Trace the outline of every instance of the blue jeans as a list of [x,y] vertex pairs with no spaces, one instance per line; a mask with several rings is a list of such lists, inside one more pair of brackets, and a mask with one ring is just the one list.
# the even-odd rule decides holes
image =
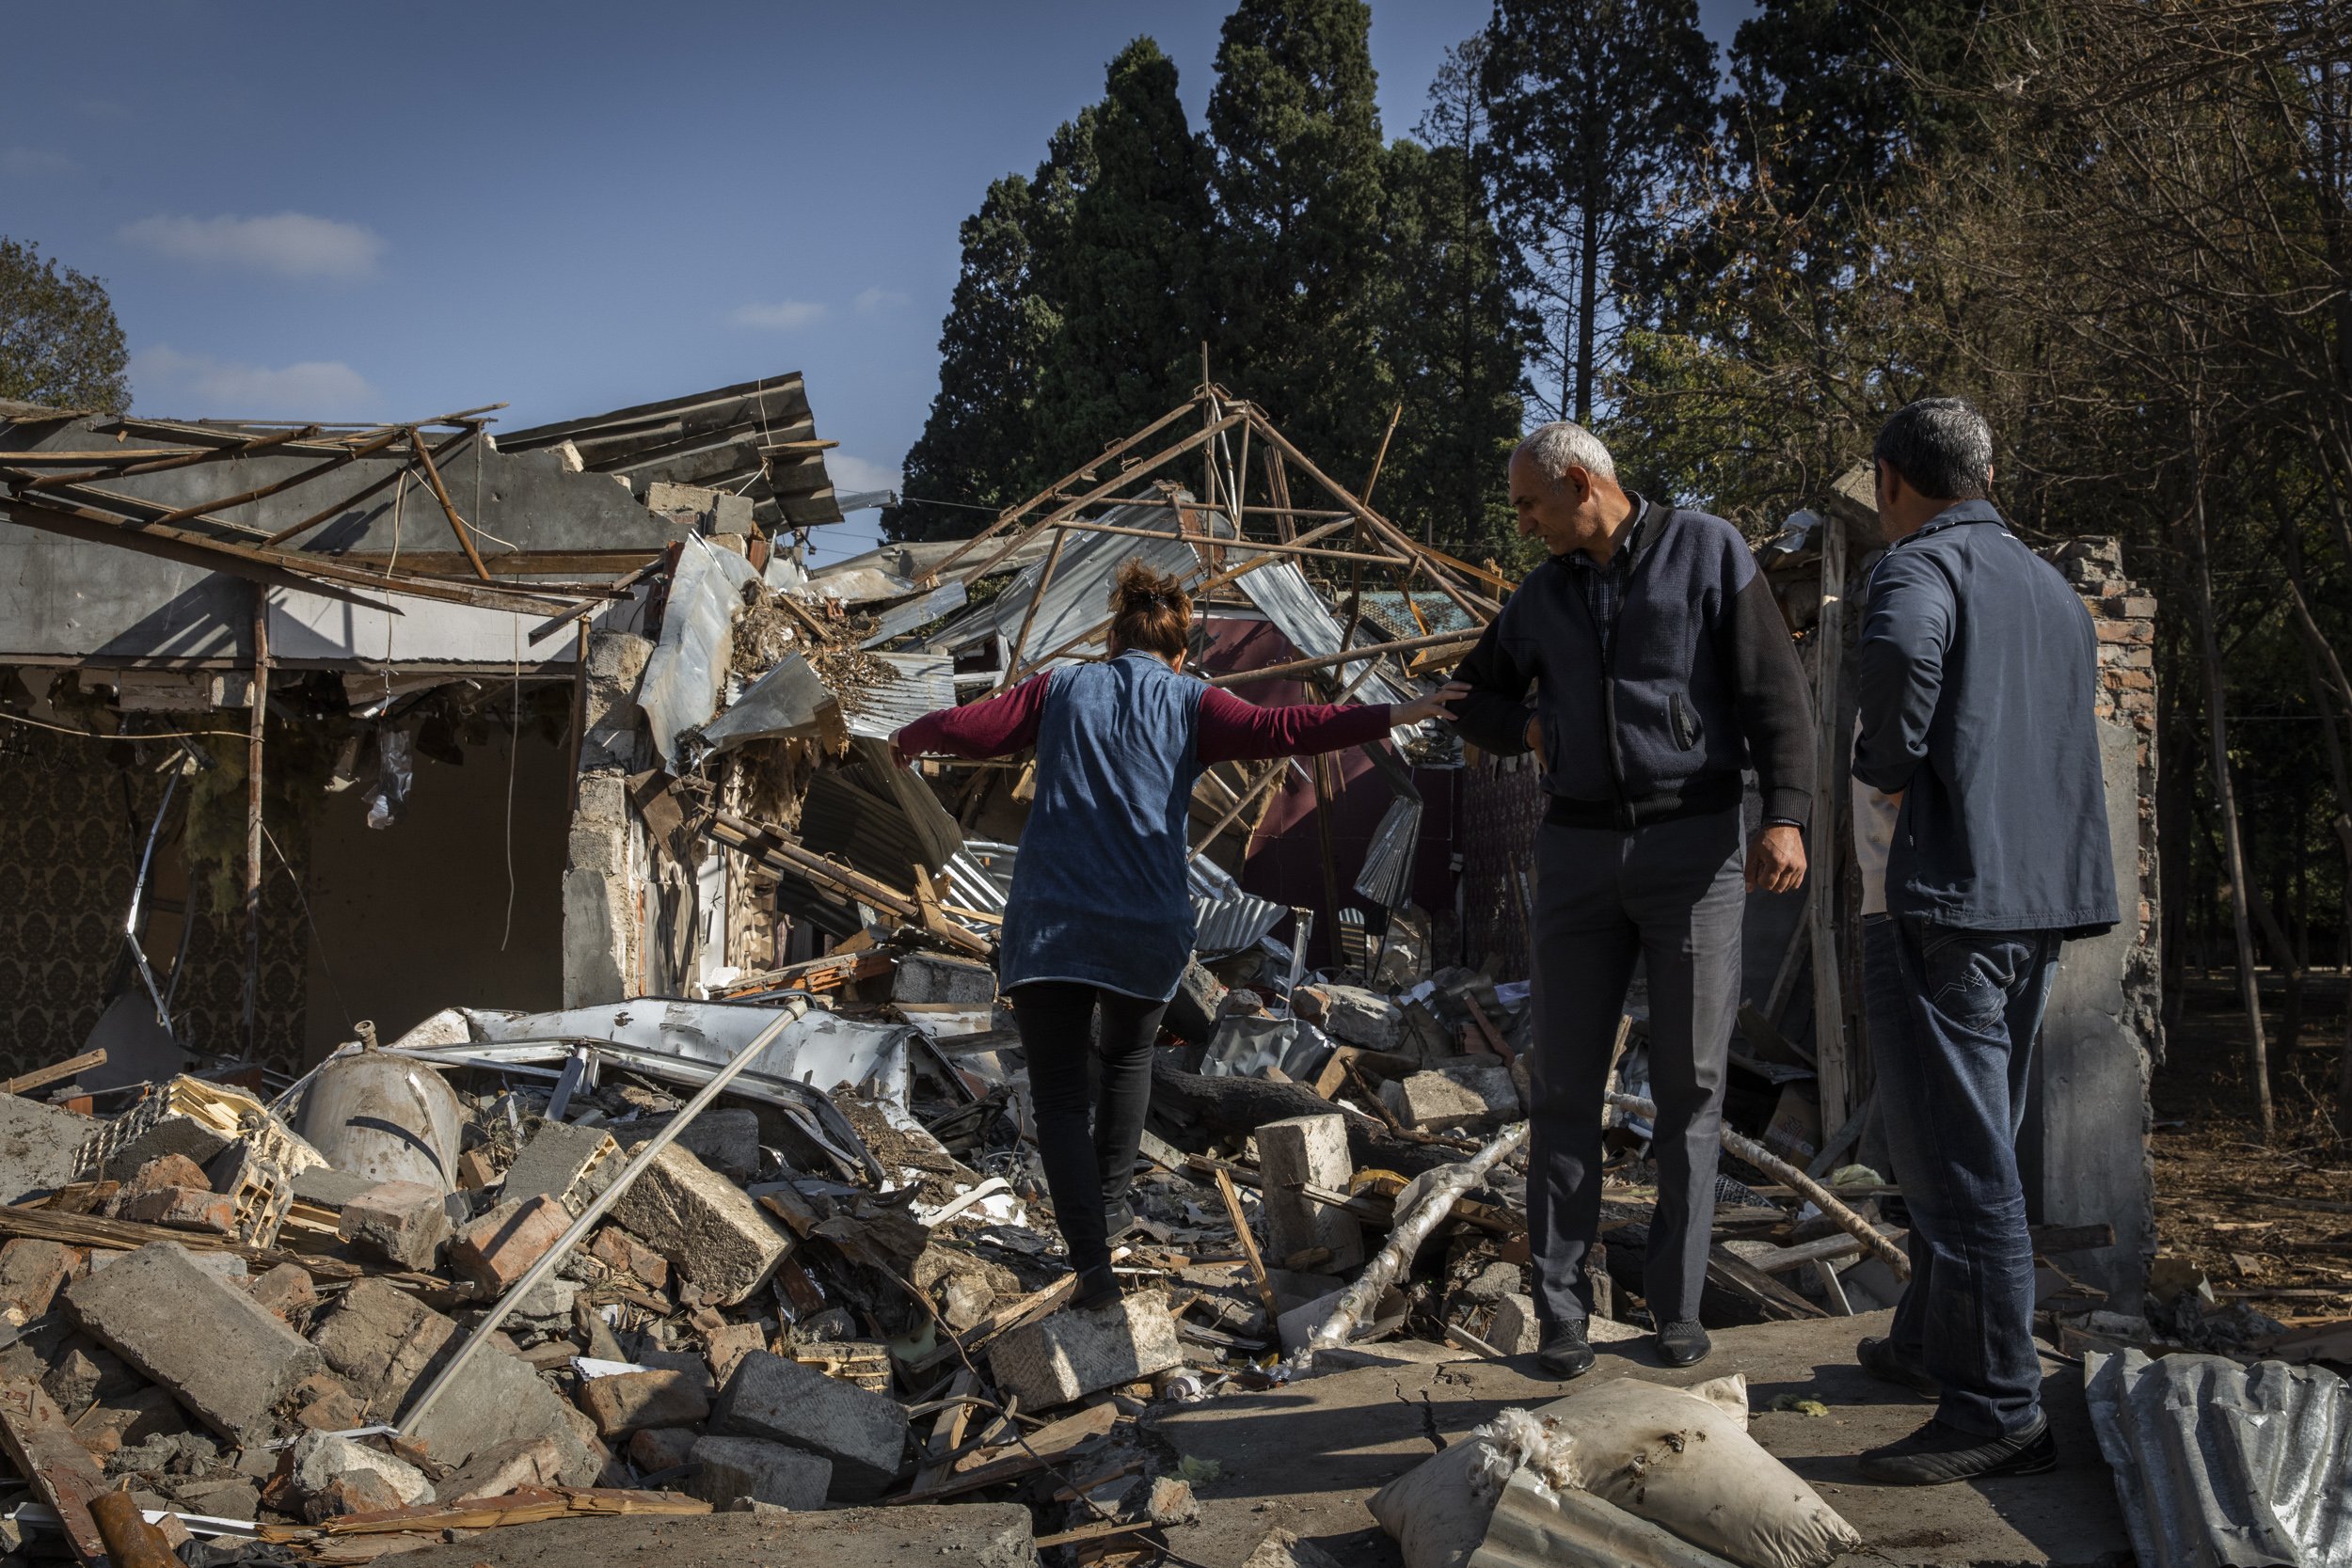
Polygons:
[[1881,1115],[1908,1214],[1912,1276],[1896,1312],[1891,1337],[1897,1351],[1942,1385],[1939,1418],[1953,1428],[1986,1436],[2014,1435],[2038,1418],[2041,1368],[2031,1333],[2036,1267],[2014,1148],[2025,1112],[2033,1047],[2057,966],[2060,939],[2056,931],[1975,932],[1912,918],[1871,917],[1865,921],[1865,999]]

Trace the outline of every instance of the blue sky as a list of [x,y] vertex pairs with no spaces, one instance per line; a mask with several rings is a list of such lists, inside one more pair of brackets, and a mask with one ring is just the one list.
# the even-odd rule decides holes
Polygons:
[[[1150,33],[1176,61],[1198,125],[1226,5],[1212,3],[751,5],[710,3],[334,7],[135,0],[122,5],[12,8],[0,69],[0,230],[106,282],[131,345],[135,407],[155,415],[366,420],[416,418],[505,400],[510,426],[536,423],[793,370],[803,372],[841,490],[890,485],[936,391],[936,340],[957,270],[957,226],[998,174],[1033,168],[1053,128],[1100,94],[1104,64],[1133,36]],[[1373,43],[1386,132],[1409,133],[1444,49],[1484,24],[1487,0],[1375,0]],[[869,546],[875,513],[818,534],[820,561]],[[1709,33],[1724,41],[1748,0],[1701,0]]]

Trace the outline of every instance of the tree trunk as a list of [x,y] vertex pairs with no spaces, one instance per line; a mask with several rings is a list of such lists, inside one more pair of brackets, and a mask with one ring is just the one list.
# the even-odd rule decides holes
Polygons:
[[2249,883],[2229,759],[2225,693],[2215,629],[2211,577],[2201,473],[2193,499],[2190,526],[2199,641],[2204,682],[2217,811],[2222,828],[2224,872],[2230,886],[2241,1002],[2247,1015],[2249,1075],[2261,1141],[2272,1142],[2276,1127],[2249,910]]
[[[2332,826],[2344,861],[2343,928],[2339,940],[2352,955],[2352,773],[2335,715],[2338,705],[2352,718],[2352,680],[2311,613],[2303,586],[2300,552],[2291,532],[2284,552],[2289,609],[2302,639],[2308,681],[2320,722],[2337,805]],[[2336,1094],[2340,1120],[2352,1125],[2352,995],[2346,997],[2346,1029],[2338,1062]],[[2352,965],[2346,965],[2347,985],[2352,985]]]
[[1592,416],[1592,395],[1597,309],[1597,271],[1602,201],[1606,200],[1596,181],[1588,181],[1582,207],[1578,315],[1578,343],[1575,380],[1575,421],[1589,428]]

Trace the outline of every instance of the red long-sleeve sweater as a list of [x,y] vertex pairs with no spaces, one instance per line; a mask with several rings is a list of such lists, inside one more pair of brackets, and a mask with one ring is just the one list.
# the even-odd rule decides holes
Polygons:
[[[1201,764],[1311,754],[1375,741],[1391,730],[1389,705],[1302,705],[1263,708],[1215,687],[1202,691],[1196,745]],[[1044,708],[1051,673],[1041,673],[996,696],[929,714],[904,727],[896,738],[906,755],[943,754],[971,759],[1002,756],[1034,745]]]

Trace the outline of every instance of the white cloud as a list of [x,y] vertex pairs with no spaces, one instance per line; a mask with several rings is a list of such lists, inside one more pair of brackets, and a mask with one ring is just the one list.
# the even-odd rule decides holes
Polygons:
[[27,178],[69,174],[78,171],[80,166],[71,157],[52,150],[20,146],[9,146],[0,149],[0,174]]
[[208,218],[157,215],[126,225],[119,237],[170,258],[201,264],[250,269],[290,278],[358,279],[372,276],[386,242],[370,229],[358,224],[291,212],[249,218],[226,215]]
[[869,287],[856,295],[853,304],[860,314],[877,314],[910,304],[910,297],[902,292],[877,287]]
[[308,361],[277,368],[222,360],[206,355],[184,354],[161,344],[132,356],[128,369],[140,408],[182,417],[327,420],[373,418],[382,402],[377,391],[359,372],[342,361]]
[[841,495],[880,490],[898,490],[902,483],[902,471],[835,450],[824,453],[827,470],[836,491]]
[[732,324],[740,326],[772,330],[794,330],[815,325],[829,315],[829,309],[821,303],[786,300],[773,303],[754,303],[741,306],[730,317]]

